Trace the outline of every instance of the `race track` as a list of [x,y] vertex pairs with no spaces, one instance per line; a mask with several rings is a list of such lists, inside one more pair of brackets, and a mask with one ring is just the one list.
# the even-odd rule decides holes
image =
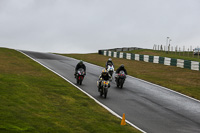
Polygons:
[[[108,92],[107,99],[101,98],[97,90],[96,82],[103,68],[95,65],[90,64],[85,62],[87,69],[87,74],[84,80],[82,85],[77,85],[83,90],[88,93],[93,97],[106,106],[111,109],[119,115],[121,116],[124,112],[126,116],[126,119],[138,127],[145,131],[149,133],[200,133],[200,101],[192,99],[169,90],[163,87],[158,86],[141,80],[130,76],[128,76],[124,85],[124,89],[117,88],[114,79],[112,82]],[[58,55],[48,53],[44,53],[25,51],[20,51],[38,61],[42,64],[53,70],[61,75],[76,85],[76,81],[74,77],[74,70],[78,60]]]

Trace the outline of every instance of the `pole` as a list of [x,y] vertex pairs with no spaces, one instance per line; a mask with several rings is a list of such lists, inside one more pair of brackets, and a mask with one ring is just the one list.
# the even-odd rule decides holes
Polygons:
[[177,51],[177,46],[175,46],[175,56]]
[[[168,43],[169,37],[167,37],[166,44],[166,48],[168,47]],[[167,49],[166,50],[167,53]]]
[[194,48],[193,50],[193,59],[194,57]]

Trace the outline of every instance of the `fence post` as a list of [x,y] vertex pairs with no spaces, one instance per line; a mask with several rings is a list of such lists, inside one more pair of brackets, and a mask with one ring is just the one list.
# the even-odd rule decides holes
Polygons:
[[193,50],[193,59],[194,57],[194,48]]

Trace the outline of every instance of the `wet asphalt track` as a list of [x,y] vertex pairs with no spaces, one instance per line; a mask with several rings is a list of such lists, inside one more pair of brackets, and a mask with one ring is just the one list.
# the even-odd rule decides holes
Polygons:
[[[200,133],[200,102],[186,97],[163,88],[146,82],[130,76],[128,76],[124,85],[124,88],[122,89],[117,88],[113,80],[110,87],[108,92],[107,99],[100,97],[96,86],[96,82],[101,72],[102,68],[85,62],[87,69],[87,74],[84,80],[82,85],[77,85],[92,96],[105,105],[121,116],[125,112],[126,119],[138,127],[145,131],[149,133]],[[78,60],[62,56],[47,53],[43,53],[26,51],[21,51],[33,58],[66,78],[73,83],[76,84],[76,81],[74,77],[74,70],[75,66],[78,62]]]

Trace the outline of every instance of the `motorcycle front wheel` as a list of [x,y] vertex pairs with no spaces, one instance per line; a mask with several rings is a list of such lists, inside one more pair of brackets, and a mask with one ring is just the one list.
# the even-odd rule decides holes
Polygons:
[[107,91],[108,91],[106,87],[104,90],[104,98],[108,97],[107,96]]
[[120,88],[123,88],[123,84],[122,82]]
[[103,92],[101,90],[100,92],[100,96],[103,96]]
[[82,80],[80,80],[79,82],[80,86],[82,84]]
[[101,87],[100,89],[100,95],[102,98],[103,95],[103,91]]

